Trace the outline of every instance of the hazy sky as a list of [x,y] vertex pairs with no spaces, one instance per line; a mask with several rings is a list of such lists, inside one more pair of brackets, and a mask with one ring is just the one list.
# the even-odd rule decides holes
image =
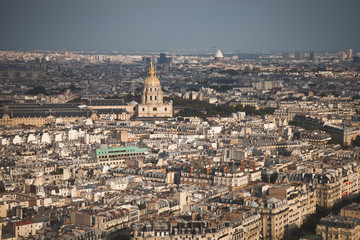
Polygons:
[[43,49],[47,50],[58,49],[83,50],[170,50],[187,49],[206,50],[214,46],[223,50],[238,50],[244,52],[252,51],[303,50],[337,50],[349,48],[360,49],[360,0],[203,0],[0,0],[0,49]]

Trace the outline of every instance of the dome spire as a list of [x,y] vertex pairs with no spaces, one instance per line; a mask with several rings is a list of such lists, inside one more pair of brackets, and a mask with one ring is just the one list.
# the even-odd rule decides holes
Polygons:
[[154,69],[152,61],[151,60],[151,65],[149,69],[149,76],[154,76]]

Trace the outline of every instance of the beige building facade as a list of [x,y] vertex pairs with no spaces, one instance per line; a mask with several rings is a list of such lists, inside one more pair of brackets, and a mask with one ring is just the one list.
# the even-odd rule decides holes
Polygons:
[[160,83],[159,79],[155,76],[155,72],[152,63],[149,72],[149,76],[145,79],[143,91],[141,104],[138,105],[138,117],[172,117],[173,113],[172,108],[172,102],[163,102],[163,94]]
[[323,207],[329,208],[343,199],[349,197],[357,195],[359,192],[359,168],[356,162],[349,164],[345,165],[341,168],[331,170],[323,173],[322,177],[316,181],[316,186],[317,204]]
[[326,239],[330,240],[332,239],[347,240],[356,240],[360,239],[360,220],[355,218],[346,217],[340,216],[327,216],[329,217],[322,218],[316,228],[316,233],[322,237],[322,239]]

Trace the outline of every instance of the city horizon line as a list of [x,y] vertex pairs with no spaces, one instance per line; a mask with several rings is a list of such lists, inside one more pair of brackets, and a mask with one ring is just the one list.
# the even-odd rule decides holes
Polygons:
[[299,49],[277,50],[250,50],[246,51],[242,50],[236,50],[217,48],[213,50],[186,49],[175,49],[171,50],[169,49],[155,50],[157,49],[151,50],[132,50],[110,49],[66,49],[68,48],[60,49],[32,49],[18,48],[14,49],[10,48],[0,48],[0,51],[17,52],[72,52],[97,53],[115,53],[119,54],[134,53],[154,54],[163,53],[195,53],[208,54],[210,55],[214,53],[218,50],[222,51],[222,53],[227,54],[259,54],[257,55],[266,54],[280,54],[286,52],[291,53],[300,52],[309,53],[313,52],[320,53],[333,53],[333,54],[350,49],[351,49],[355,52],[360,51],[360,50],[352,48],[336,49],[319,50]]

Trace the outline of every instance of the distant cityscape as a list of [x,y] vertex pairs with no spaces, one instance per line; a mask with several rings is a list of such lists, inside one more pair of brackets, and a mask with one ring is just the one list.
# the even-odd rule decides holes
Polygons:
[[0,103],[0,240],[50,240],[54,239],[71,240],[122,239],[147,240],[263,240],[360,239],[360,52],[350,49],[334,52],[299,51],[276,53],[240,53],[213,49],[201,54],[189,51],[159,52],[135,52],[131,53],[84,51],[0,51]]

